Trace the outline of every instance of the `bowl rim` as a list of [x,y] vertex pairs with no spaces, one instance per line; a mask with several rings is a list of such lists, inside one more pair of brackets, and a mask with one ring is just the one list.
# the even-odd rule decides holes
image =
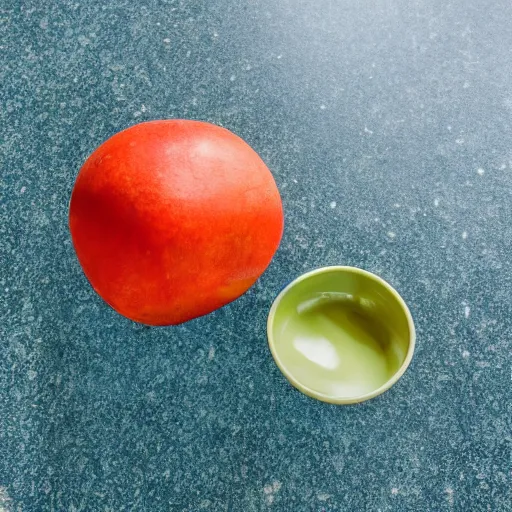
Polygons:
[[[403,375],[411,362],[414,353],[416,341],[416,332],[413,318],[407,305],[395,288],[378,275],[358,267],[348,266],[327,266],[312,270],[300,275],[283,288],[274,300],[270,309],[267,320],[267,338],[271,353],[278,367],[283,374],[294,387],[308,396],[328,403],[341,405],[356,404],[373,398],[390,389]],[[358,274],[370,278],[386,288],[395,298],[401,306],[406,317],[409,330],[409,344],[405,359],[399,369],[380,387],[370,392],[354,397],[339,397],[325,394],[314,390],[303,384],[291,374],[281,360],[276,349],[274,336],[272,330],[276,313],[282,300],[287,293],[299,283],[317,275],[332,272],[340,272]]]

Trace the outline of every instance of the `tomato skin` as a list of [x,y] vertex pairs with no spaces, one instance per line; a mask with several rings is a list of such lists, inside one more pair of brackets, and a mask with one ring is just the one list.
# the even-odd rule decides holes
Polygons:
[[283,209],[278,189],[270,172],[256,152],[240,138],[228,130],[205,122],[186,120],[164,120],[141,123],[118,133],[99,146],[85,162],[76,179],[70,202],[69,225],[76,254],[86,276],[97,293],[119,313],[135,321],[151,325],[178,324],[208,313],[236,299],[251,287],[269,264],[281,240],[283,229]]

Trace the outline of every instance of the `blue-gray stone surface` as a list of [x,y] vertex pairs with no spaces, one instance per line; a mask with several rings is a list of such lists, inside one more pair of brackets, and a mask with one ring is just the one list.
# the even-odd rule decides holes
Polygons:
[[[512,466],[512,4],[507,0],[428,0],[406,1],[296,0],[213,1],[158,0],[2,0],[0,23],[1,56],[0,301],[0,511],[215,511],[350,512],[421,511],[501,512],[511,510]],[[286,210],[286,233],[274,261],[259,282],[238,301],[208,316],[175,328],[149,328],[127,321],[105,305],[88,284],[75,257],[67,227],[67,207],[75,176],[87,156],[107,137],[136,122],[159,118],[196,118],[223,125],[247,140],[261,155],[275,175]],[[378,398],[354,407],[333,406],[307,398],[291,387],[274,364],[266,344],[265,321],[272,300],[284,284],[306,270],[330,264],[355,265],[377,273],[393,284],[408,302],[417,325],[417,351],[411,367],[396,386]]]

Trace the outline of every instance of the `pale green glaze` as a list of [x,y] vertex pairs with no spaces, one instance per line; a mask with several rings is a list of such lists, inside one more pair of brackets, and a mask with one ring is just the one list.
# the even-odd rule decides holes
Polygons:
[[267,330],[270,349],[278,366],[292,384],[307,395],[329,402],[343,404],[364,401],[385,391],[397,381],[406,369],[412,357],[415,341],[415,332],[412,317],[406,305],[397,292],[387,283],[373,274],[353,267],[325,267],[302,275],[285,288],[275,300],[269,314]]

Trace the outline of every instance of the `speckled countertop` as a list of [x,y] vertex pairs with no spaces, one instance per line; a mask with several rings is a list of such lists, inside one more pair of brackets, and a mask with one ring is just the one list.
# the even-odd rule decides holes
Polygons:
[[[385,2],[317,0],[194,1],[152,0],[71,1],[3,0],[1,16],[0,341],[0,511],[265,511],[423,511],[499,512],[512,510],[512,302],[512,4],[498,0]],[[264,158],[280,186],[287,216],[283,242],[269,270],[244,297],[214,314],[175,328],[143,328],[115,314],[92,292],[75,258],[67,227],[67,206],[74,179],[87,154],[113,133],[143,119],[193,117],[223,125],[246,139]],[[418,347],[410,370],[391,391],[365,404],[349,407],[332,406],[309,399],[293,389],[276,368],[266,344],[265,321],[270,304],[282,285],[303,271],[328,264],[350,264],[376,272],[393,284],[408,302],[417,325]]]

